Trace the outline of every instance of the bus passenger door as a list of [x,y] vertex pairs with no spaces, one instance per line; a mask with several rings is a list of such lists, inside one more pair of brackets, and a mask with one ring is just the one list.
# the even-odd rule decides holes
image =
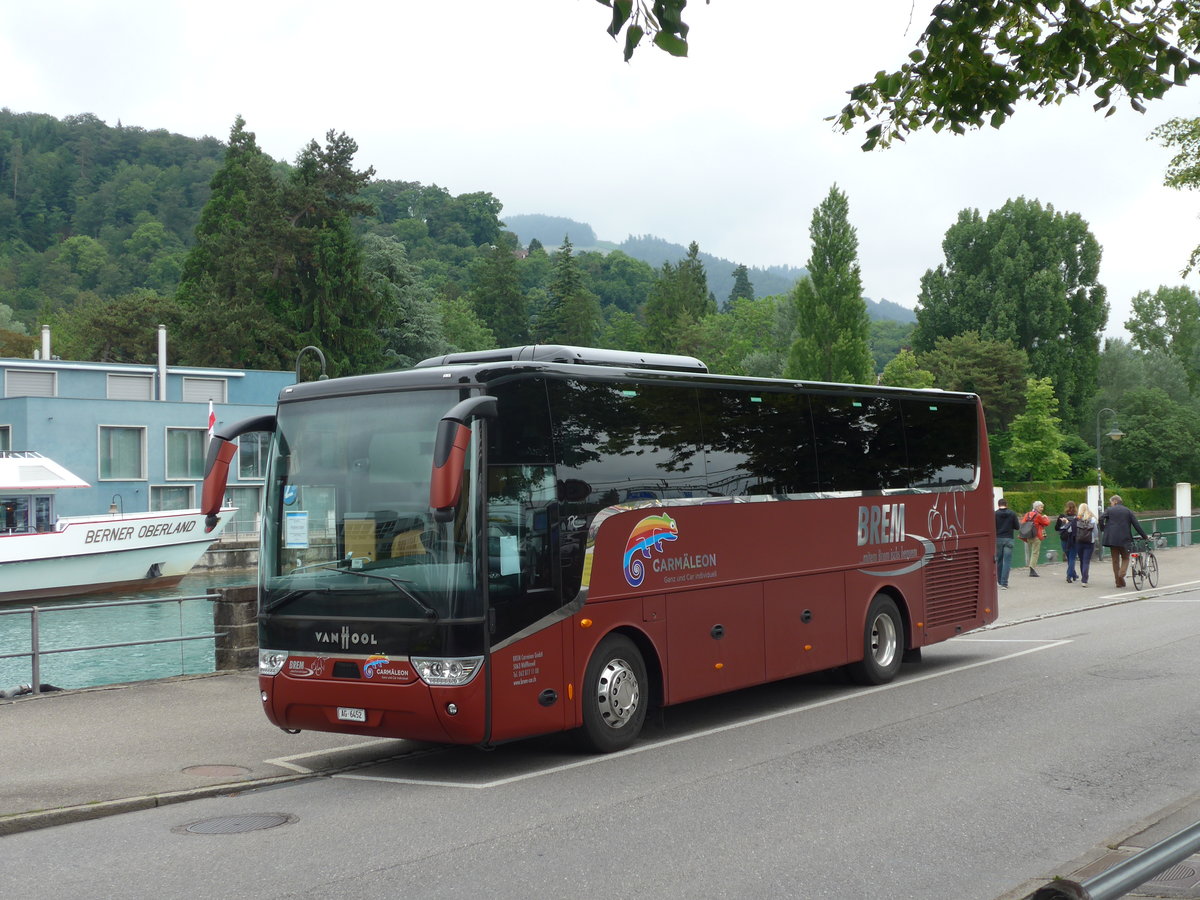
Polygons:
[[765,584],[765,622],[766,644],[765,650],[767,678],[773,680],[835,667],[846,663],[845,585],[843,573],[823,573],[771,581]]

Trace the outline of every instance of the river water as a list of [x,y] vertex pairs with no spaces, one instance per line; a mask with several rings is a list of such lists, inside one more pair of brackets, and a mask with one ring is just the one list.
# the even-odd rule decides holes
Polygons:
[[[0,656],[31,651],[31,614],[15,612],[36,605],[38,609],[41,653],[58,648],[99,645],[214,633],[212,602],[202,599],[81,610],[57,609],[87,603],[105,604],[120,600],[196,597],[219,587],[254,584],[255,572],[251,570],[208,571],[188,575],[175,587],[154,591],[90,595],[68,599],[0,605]],[[211,673],[215,668],[214,639],[41,655],[40,681],[61,688],[80,688],[190,674]],[[0,690],[9,690],[32,681],[30,658],[0,659]]]

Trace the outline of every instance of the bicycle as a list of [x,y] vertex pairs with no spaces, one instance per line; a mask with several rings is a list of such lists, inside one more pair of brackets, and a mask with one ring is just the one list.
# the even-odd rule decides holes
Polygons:
[[1149,539],[1135,539],[1131,542],[1130,563],[1130,572],[1135,589],[1140,590],[1144,581],[1148,581],[1151,588],[1157,587],[1159,569],[1154,549],[1161,532],[1153,532]]

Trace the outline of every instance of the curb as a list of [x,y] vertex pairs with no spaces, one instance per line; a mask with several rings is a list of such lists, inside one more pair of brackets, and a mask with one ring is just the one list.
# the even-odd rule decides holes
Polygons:
[[234,795],[262,787],[322,777],[327,773],[313,773],[270,777],[173,792],[83,804],[53,809],[11,814],[0,818],[0,837],[67,824],[71,824],[131,812],[161,807],[194,800],[226,795]]

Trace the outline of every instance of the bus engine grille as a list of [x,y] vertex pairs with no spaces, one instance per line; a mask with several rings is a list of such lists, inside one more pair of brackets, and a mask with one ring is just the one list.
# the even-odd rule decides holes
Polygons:
[[931,627],[957,622],[978,616],[978,600],[980,592],[980,568],[978,548],[956,552],[952,556],[939,554],[925,567],[926,579],[926,626]]

